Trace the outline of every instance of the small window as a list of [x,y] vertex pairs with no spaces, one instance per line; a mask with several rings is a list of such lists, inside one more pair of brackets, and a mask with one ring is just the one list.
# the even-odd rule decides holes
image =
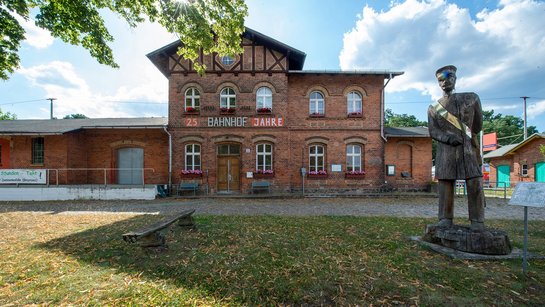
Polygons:
[[361,116],[362,114],[362,96],[357,92],[354,91],[347,94],[347,111],[349,116]]
[[236,96],[235,92],[232,88],[229,87],[223,88],[220,93],[220,109],[232,109],[236,107]]
[[258,112],[263,113],[267,113],[271,112],[272,108],[272,90],[267,87],[261,87],[257,90],[256,97],[256,108]]
[[521,175],[523,176],[527,176],[528,174],[528,165],[526,164],[522,164],[521,169]]
[[256,147],[256,170],[257,172],[272,171],[272,162],[273,154],[272,150],[273,146],[270,144],[258,144]]
[[218,155],[240,155],[240,145],[234,144],[221,144],[217,146]]
[[187,144],[185,147],[185,170],[201,170],[201,148],[199,144]]
[[323,116],[324,114],[324,96],[319,92],[315,91],[310,94],[309,109],[310,115],[319,116]]
[[357,145],[352,144],[347,146],[346,152],[347,160],[347,165],[346,167],[348,172],[358,172],[362,171],[362,147],[359,145]]
[[185,93],[185,111],[188,112],[195,112],[199,110],[200,106],[200,93],[196,88],[192,87],[188,89],[187,89]]
[[309,170],[310,172],[314,172],[325,171],[325,151],[324,146],[320,145],[311,145],[309,149]]
[[44,164],[44,138],[42,137],[32,138],[32,146],[31,163],[34,164]]
[[232,65],[234,63],[235,59],[232,57],[228,55],[224,55],[226,56],[222,56],[220,60],[223,65],[228,66]]

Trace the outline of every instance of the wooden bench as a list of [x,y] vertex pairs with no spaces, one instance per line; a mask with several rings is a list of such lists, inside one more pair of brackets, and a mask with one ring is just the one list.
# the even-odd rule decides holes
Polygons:
[[178,220],[178,225],[185,228],[194,228],[195,224],[192,215],[195,211],[194,209],[190,210],[185,210],[174,215],[166,217],[165,219],[136,231],[126,233],[122,235],[124,241],[131,243],[136,243],[138,242],[141,247],[165,247],[165,238],[161,231],[165,229]]
[[263,191],[266,190],[268,194],[269,192],[270,194],[270,182],[264,181],[253,181],[251,187],[251,193],[252,193],[263,190]]
[[198,192],[199,184],[195,182],[183,182],[179,184],[178,191],[178,195],[182,195],[184,191],[192,191],[194,196],[195,195],[196,195],[197,190]]

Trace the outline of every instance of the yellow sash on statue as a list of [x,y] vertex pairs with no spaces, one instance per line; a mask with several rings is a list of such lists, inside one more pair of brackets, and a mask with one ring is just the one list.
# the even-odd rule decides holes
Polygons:
[[446,110],[444,106],[438,102],[432,105],[432,106],[438,114],[454,126],[454,127],[463,132],[471,139],[472,139],[472,132],[470,128],[466,125],[458,118],[451,113]]

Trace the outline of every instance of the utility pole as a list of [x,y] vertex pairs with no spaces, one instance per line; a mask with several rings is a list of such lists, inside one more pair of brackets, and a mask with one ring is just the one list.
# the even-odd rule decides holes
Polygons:
[[523,96],[519,98],[522,98],[524,101],[524,135],[524,140],[526,140],[527,136],[527,107],[526,100],[531,97],[525,96]]
[[56,98],[47,98],[47,100],[50,100],[50,119],[53,119],[53,101],[58,99]]

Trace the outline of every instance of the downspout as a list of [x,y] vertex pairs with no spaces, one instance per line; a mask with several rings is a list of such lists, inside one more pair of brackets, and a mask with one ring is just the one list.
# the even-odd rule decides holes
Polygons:
[[172,137],[171,133],[169,133],[167,129],[167,125],[164,125],[163,127],[166,134],[168,135],[169,139],[169,149],[168,158],[169,156],[168,163],[168,183],[169,193],[172,189]]
[[385,109],[384,94],[385,88],[393,77],[392,76],[391,72],[387,81],[384,85],[381,90],[381,116],[380,123],[381,135],[382,139],[386,142],[387,140],[384,134],[384,115]]

